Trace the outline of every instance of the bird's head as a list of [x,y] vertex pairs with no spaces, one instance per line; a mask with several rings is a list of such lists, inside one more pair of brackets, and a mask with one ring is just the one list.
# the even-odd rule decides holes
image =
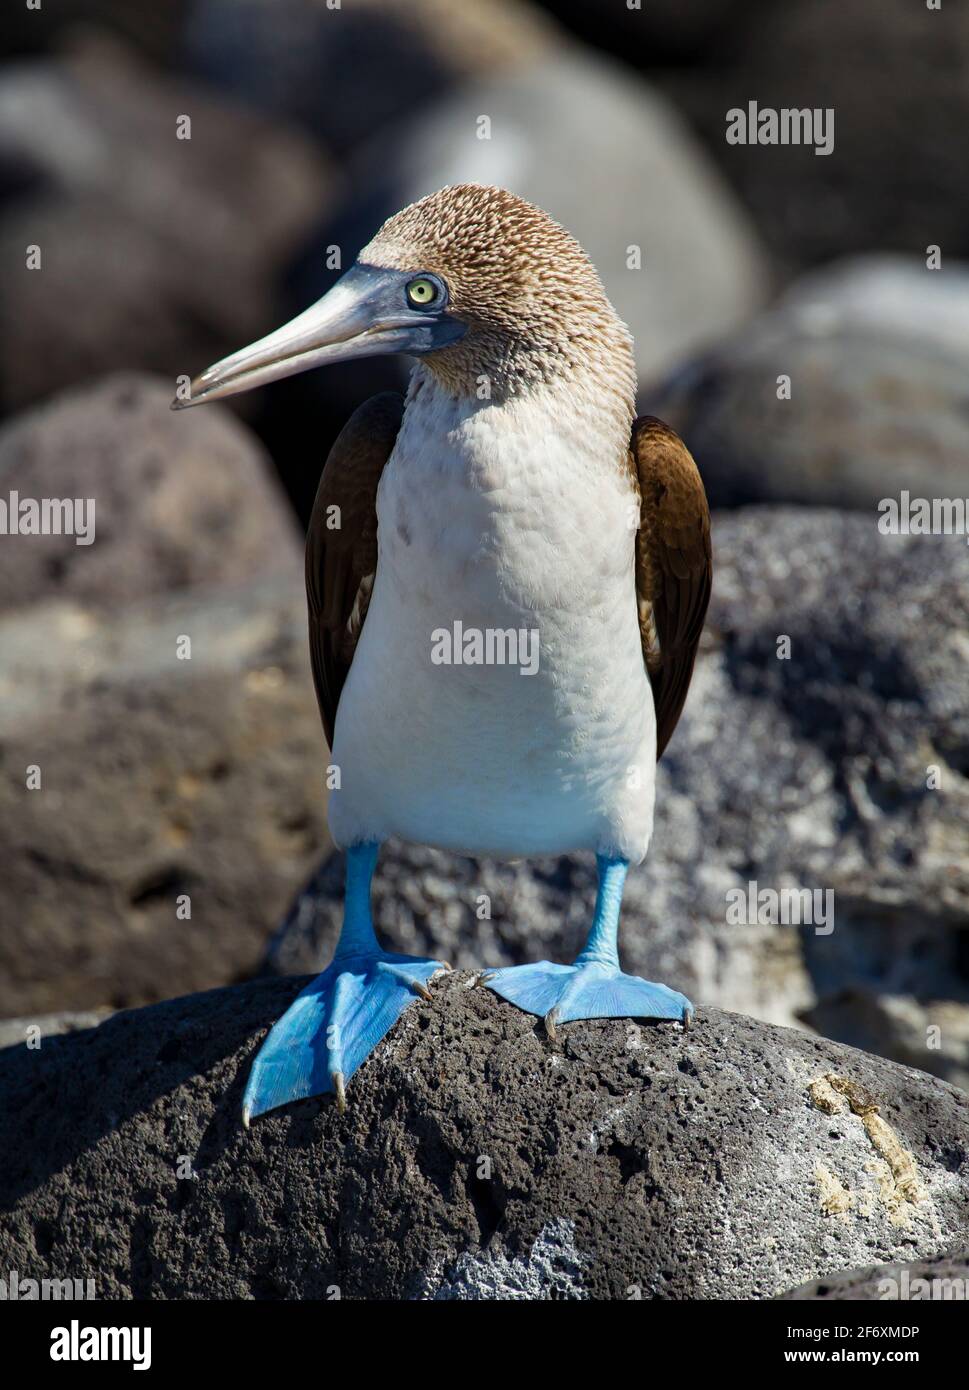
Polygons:
[[191,383],[189,398],[175,400],[174,408],[215,400],[316,366],[379,354],[402,353],[426,359],[429,368],[455,395],[479,393],[483,379],[492,398],[513,394],[540,382],[571,375],[592,356],[607,359],[620,378],[632,380],[631,338],[607,299],[598,274],[578,243],[546,213],[503,189],[459,184],[431,194],[388,219],[354,264],[324,297],[283,327],[207,369]]

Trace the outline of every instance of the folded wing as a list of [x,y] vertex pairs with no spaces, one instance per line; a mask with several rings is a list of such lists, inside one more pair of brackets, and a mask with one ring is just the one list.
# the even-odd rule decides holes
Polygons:
[[376,494],[382,471],[394,447],[404,409],[403,396],[388,392],[371,397],[355,411],[333,444],[322,473],[307,533],[305,563],[311,666],[326,739],[332,749],[334,724],[339,700],[365,620],[377,566],[377,531]]
[[657,727],[657,759],[662,755],[677,724],[688,690],[711,590],[712,560],[709,510],[703,484],[693,458],[675,432],[654,416],[641,416],[634,421],[631,442],[631,460],[640,490],[641,510],[636,549],[636,579],[644,658],[653,690]]

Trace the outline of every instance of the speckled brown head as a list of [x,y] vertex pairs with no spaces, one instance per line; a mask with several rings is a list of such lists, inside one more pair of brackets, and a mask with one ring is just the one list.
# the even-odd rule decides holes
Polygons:
[[432,374],[454,395],[499,401],[553,382],[593,398],[628,429],[632,418],[635,378],[630,335],[608,301],[597,272],[575,239],[543,211],[504,189],[479,185],[457,185],[433,193],[390,218],[327,295],[280,329],[207,369],[173,403],[176,408],[222,397],[323,364],[384,353],[406,353],[423,359]]
[[444,187],[390,217],[358,257],[359,263],[411,272],[429,272],[446,286],[448,309],[469,330],[461,339],[426,357],[430,369],[456,392],[473,392],[481,374],[500,392],[515,392],[535,383],[606,366],[613,384],[634,393],[634,373],[630,335],[610,304],[596,270],[578,242],[544,211],[502,188],[469,184]]

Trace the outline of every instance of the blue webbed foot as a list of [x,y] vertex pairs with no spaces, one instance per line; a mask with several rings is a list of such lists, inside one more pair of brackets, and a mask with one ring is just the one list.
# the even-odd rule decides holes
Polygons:
[[295,1000],[269,1033],[252,1066],[243,1101],[243,1124],[256,1116],[297,1099],[334,1092],[341,1110],[345,1108],[345,1084],[411,1003],[419,997],[430,999],[427,983],[437,973],[447,968],[443,963],[379,951],[339,955]]
[[685,996],[665,986],[626,974],[610,964],[591,962],[566,965],[543,962],[499,969],[484,976],[482,982],[502,997],[526,1011],[544,1017],[549,1035],[555,1037],[555,1024],[581,1019],[602,1018],[641,1018],[676,1019],[688,1026],[693,1014],[693,1006]]
[[514,1005],[544,1018],[548,1034],[554,1038],[556,1023],[595,1018],[647,1018],[679,1020],[688,1028],[693,1016],[693,1005],[685,996],[665,986],[623,973],[619,967],[617,942],[620,907],[627,866],[626,860],[598,855],[599,885],[594,920],[586,946],[572,965],[543,962],[499,969],[485,974],[481,982]]
[[374,932],[370,912],[370,886],[378,855],[377,842],[360,842],[347,850],[344,922],[333,962],[302,991],[269,1033],[252,1066],[243,1100],[243,1122],[247,1127],[251,1118],[294,1100],[334,1091],[341,1111],[345,1108],[345,1085],[402,1014],[419,996],[429,1000],[428,981],[448,966],[441,962],[382,951]]

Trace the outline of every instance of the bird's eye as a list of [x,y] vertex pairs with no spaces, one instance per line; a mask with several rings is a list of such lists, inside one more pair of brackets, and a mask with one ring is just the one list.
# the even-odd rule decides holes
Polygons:
[[428,307],[439,297],[440,291],[438,284],[427,276],[419,276],[408,283],[406,290],[408,300],[413,307],[419,308]]

